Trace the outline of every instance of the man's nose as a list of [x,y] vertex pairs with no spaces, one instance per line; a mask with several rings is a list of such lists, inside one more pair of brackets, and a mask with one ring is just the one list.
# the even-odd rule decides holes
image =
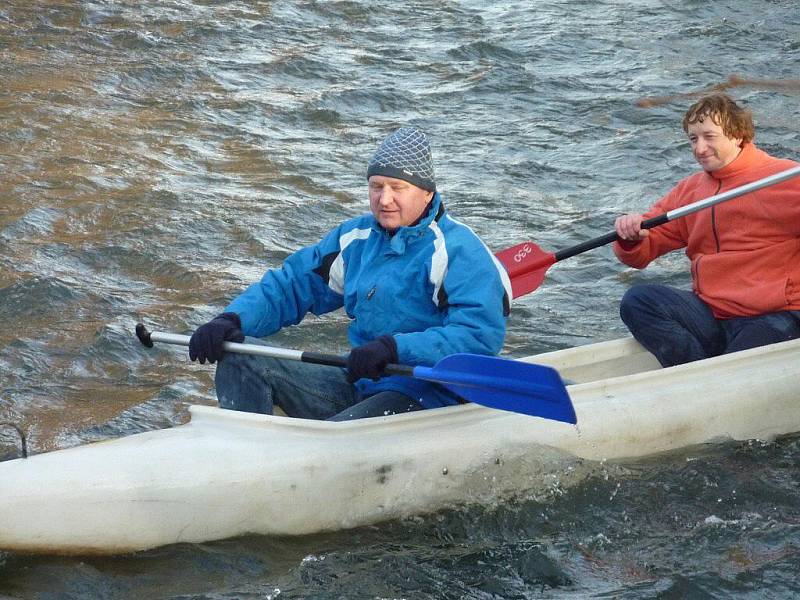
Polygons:
[[695,144],[695,153],[700,154],[701,154],[705,151],[707,147],[707,143],[703,140],[702,139],[698,139]]
[[380,196],[380,203],[384,205],[391,204],[393,197],[392,192],[390,187],[386,186],[381,189]]

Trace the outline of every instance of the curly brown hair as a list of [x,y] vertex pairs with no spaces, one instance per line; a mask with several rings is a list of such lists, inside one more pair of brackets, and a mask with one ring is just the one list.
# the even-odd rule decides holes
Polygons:
[[684,131],[688,131],[688,125],[703,121],[707,117],[722,128],[723,132],[728,138],[741,139],[743,143],[751,142],[756,134],[751,111],[741,107],[727,95],[722,93],[716,93],[705,96],[690,106],[685,115],[682,123]]

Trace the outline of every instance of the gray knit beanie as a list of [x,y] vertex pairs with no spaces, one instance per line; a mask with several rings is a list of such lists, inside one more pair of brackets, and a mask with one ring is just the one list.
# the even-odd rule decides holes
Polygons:
[[435,178],[430,146],[426,134],[416,127],[405,127],[397,130],[385,139],[369,162],[367,173],[367,179],[374,175],[379,175],[401,179],[428,191],[436,191]]

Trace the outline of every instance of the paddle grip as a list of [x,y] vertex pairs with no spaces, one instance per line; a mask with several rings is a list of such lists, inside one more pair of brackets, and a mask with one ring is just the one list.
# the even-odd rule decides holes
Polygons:
[[[343,356],[324,354],[312,352],[302,352],[302,362],[345,368],[347,367],[347,357]],[[400,375],[414,377],[414,371],[413,367],[396,364],[389,364],[384,368],[382,376],[393,375]]]
[[555,258],[555,262],[557,262],[616,241],[617,241],[618,237],[615,231],[598,237],[594,238],[573,246],[554,253]]
[[399,375],[411,377],[414,377],[414,367],[404,365],[394,364],[389,364],[384,368],[383,375]]
[[[556,262],[608,244],[617,241],[621,241],[615,230],[606,234],[586,241],[566,249],[554,253]],[[663,224],[671,220],[666,213],[646,220],[641,223],[641,229],[649,229]]]
[[325,354],[313,352],[303,352],[301,356],[301,361],[307,363],[330,366],[334,366],[346,368],[347,364],[347,360],[346,357],[335,355]]
[[645,220],[641,223],[641,229],[649,229],[666,223],[670,221],[669,214],[665,213],[655,217]]
[[154,345],[151,338],[151,334],[143,323],[138,323],[135,328],[135,332],[137,337],[141,343],[145,346],[152,349]]

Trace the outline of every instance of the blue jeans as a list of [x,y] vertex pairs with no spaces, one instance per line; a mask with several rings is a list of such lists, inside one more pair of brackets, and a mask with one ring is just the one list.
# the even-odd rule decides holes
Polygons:
[[783,311],[751,317],[741,317],[726,319],[716,319],[709,306],[694,293],[656,284],[645,284],[631,287],[623,297],[620,306],[620,316],[636,340],[656,357],[662,366],[666,367],[737,351],[793,339],[800,336],[800,311]]
[[[355,386],[347,382],[344,370],[340,368],[245,354],[226,353],[218,363],[215,376],[217,397],[221,408],[272,415],[274,405],[279,406],[288,416],[308,419],[340,421],[420,410],[424,408],[415,400],[399,392],[386,391],[364,398],[360,396]],[[247,337],[245,342],[264,345],[261,340]]]

